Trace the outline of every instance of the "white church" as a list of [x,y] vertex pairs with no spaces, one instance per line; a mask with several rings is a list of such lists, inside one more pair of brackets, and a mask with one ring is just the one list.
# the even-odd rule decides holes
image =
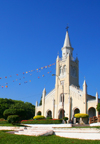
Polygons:
[[84,79],[83,85],[83,89],[80,89],[79,82],[79,61],[77,57],[74,61],[73,56],[73,51],[74,49],[72,48],[68,32],[68,29],[66,32],[64,43],[62,49],[61,47],[62,54],[62,58],[59,58],[59,56],[57,56],[56,63],[56,73],[55,75],[56,79],[55,84],[55,88],[46,95],[46,89],[44,88],[42,96],[42,105],[40,106],[38,106],[38,102],[36,102],[35,113],[35,115],[38,115],[40,112],[43,116],[47,117],[51,117],[56,119],[61,118],[65,116],[66,118],[67,116],[70,121],[73,117],[74,119],[74,114],[79,113],[84,113],[89,114],[89,117],[98,116],[98,111],[97,113],[96,107],[98,103],[98,94],[96,91],[96,96],[92,96],[87,93],[87,85],[85,80]]

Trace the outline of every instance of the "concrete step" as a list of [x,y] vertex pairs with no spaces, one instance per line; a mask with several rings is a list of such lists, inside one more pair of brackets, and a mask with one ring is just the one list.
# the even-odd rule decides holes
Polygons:
[[100,133],[100,129],[92,128],[67,128],[65,129],[57,128],[52,130],[56,133],[74,133],[72,132],[77,133]]
[[43,135],[49,135],[53,134],[53,129],[50,127],[51,128],[47,127],[49,128],[45,127],[38,127],[34,126],[36,127],[27,127],[22,130],[16,131],[15,130],[14,134],[21,135],[32,135],[36,136]]
[[26,131],[28,130],[24,131],[25,130],[22,131],[14,132],[14,134],[21,135],[32,135],[36,136],[43,135],[49,135],[53,134],[53,130],[41,131]]
[[[62,137],[70,138],[74,138],[77,139],[75,138],[79,139],[92,140],[100,140],[100,133],[76,133],[72,132],[74,133],[56,133],[55,135]],[[95,143],[95,142],[94,141],[94,143]]]

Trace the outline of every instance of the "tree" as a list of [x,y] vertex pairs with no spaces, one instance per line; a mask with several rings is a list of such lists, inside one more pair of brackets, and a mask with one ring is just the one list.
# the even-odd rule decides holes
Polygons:
[[42,94],[41,97],[40,101],[39,106],[42,105]]
[[8,122],[13,124],[13,125],[17,123],[20,123],[19,116],[17,115],[11,115],[7,117],[7,120]]
[[14,100],[5,98],[6,99],[0,98],[0,118],[5,118],[5,116],[3,116],[3,114],[4,110],[9,109],[10,105],[14,104],[15,103]]
[[25,119],[29,119],[33,117],[35,113],[35,108],[31,103],[25,102],[27,103],[21,102],[17,103],[16,103],[12,105],[11,105],[9,109],[12,109],[16,111],[15,115],[19,115],[20,119],[23,119],[21,120]]
[[96,108],[99,113],[100,111],[100,104],[99,102]]
[[[10,115],[19,115],[21,119],[28,119],[32,118],[35,114],[35,106],[28,102],[25,102],[25,103],[22,101],[14,100],[10,99],[6,99],[0,98],[0,118],[7,118],[9,114]],[[3,114],[4,112],[4,116]]]

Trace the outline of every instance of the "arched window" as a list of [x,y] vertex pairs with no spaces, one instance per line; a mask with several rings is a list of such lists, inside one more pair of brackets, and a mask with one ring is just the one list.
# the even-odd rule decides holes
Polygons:
[[63,74],[67,73],[66,72],[66,65],[64,65],[63,68]]
[[75,66],[71,66],[71,75],[75,77],[76,77],[76,67]]
[[52,117],[52,112],[53,111],[49,110],[47,112],[47,117]]
[[78,113],[80,113],[80,111],[77,107],[75,110],[74,108],[74,115]]
[[95,116],[96,116],[96,109],[94,107],[90,107],[88,111],[89,117],[89,118]]
[[58,119],[63,119],[61,118],[65,117],[65,110],[61,109],[60,109],[58,113]]
[[39,111],[38,110],[37,115],[41,115],[41,111]]
[[62,71],[62,66],[60,66],[59,71],[59,75],[61,75]]
[[60,94],[60,102],[64,102],[64,95],[62,94]]

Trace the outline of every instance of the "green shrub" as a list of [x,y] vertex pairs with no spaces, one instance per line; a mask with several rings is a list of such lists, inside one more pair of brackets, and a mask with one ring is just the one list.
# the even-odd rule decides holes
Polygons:
[[76,118],[86,118],[90,116],[87,114],[82,113],[78,113],[74,115]]
[[52,119],[52,117],[48,117],[45,119]]
[[16,110],[12,109],[6,109],[3,114],[4,116],[15,115],[16,114]]
[[3,119],[5,118],[0,118],[0,124],[4,124],[8,123],[7,120]]
[[20,108],[21,109],[6,109],[3,114],[6,118],[10,115],[19,115],[21,121],[23,119],[23,115],[24,117],[26,113],[25,110]]
[[41,115],[41,114],[40,110],[37,115]]
[[35,116],[33,118],[34,120],[45,119],[45,117],[40,115]]
[[64,121],[68,120],[68,117],[64,117],[64,119],[63,117]]
[[100,111],[100,104],[99,102],[96,108],[99,113]]
[[0,121],[5,121],[5,119],[4,118],[0,118]]
[[17,115],[11,115],[7,117],[7,121],[10,123],[15,124],[15,123],[19,123],[19,116]]
[[21,123],[24,124],[61,124],[62,122],[62,120],[60,119],[48,119],[50,120],[45,119],[43,120],[22,120]]

